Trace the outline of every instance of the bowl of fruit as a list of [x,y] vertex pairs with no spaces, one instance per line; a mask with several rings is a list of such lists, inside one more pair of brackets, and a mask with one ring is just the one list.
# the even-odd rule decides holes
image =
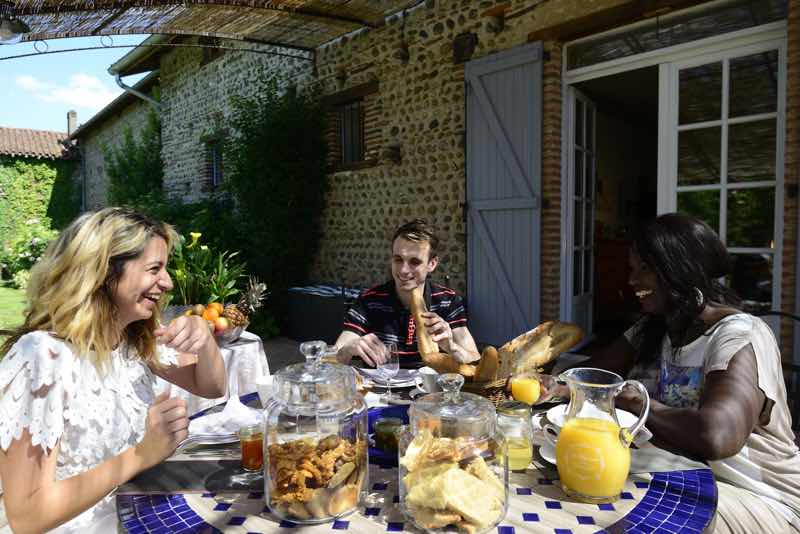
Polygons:
[[196,304],[185,311],[186,315],[195,315],[202,316],[213,327],[213,331],[219,342],[224,344],[236,342],[249,324],[249,318],[261,304],[266,294],[266,285],[251,277],[247,289],[236,304],[225,304],[218,302],[212,302],[206,305]]

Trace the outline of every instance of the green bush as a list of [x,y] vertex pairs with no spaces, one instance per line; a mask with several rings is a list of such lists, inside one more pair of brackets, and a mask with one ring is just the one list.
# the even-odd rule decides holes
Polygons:
[[[43,232],[62,228],[67,224],[79,213],[80,205],[79,190],[73,179],[76,161],[43,161],[4,157],[0,157],[0,262],[7,263],[13,260],[13,254],[23,252],[20,245],[33,237],[45,237],[49,240],[55,234],[39,235]],[[37,229],[32,231],[33,225]],[[6,275],[13,274],[6,271]]]
[[103,146],[104,159],[109,180],[109,201],[111,205],[127,205],[138,199],[158,200],[161,196],[164,172],[161,157],[161,129],[160,120],[156,111],[150,108],[144,126],[136,137],[130,127],[126,127],[123,132],[123,140],[120,146],[116,147]]
[[317,252],[320,235],[319,217],[323,208],[327,186],[326,165],[325,116],[316,90],[281,92],[279,78],[261,79],[250,98],[234,98],[231,124],[234,132],[225,143],[226,185],[236,202],[238,242],[252,272],[265,281],[271,289],[269,312],[276,317],[286,317],[287,290],[292,285],[305,283],[311,263]]
[[0,251],[0,267],[6,277],[12,277],[20,271],[28,271],[39,259],[44,252],[49,242],[57,236],[58,232],[47,227],[36,218],[26,221],[24,226],[17,233],[17,237]]
[[15,273],[12,278],[9,285],[13,288],[23,290],[27,289],[27,287],[30,277],[30,270],[20,270]]

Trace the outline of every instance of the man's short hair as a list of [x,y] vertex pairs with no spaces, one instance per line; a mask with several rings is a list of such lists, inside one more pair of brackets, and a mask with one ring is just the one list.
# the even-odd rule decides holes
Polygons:
[[430,246],[429,259],[436,258],[439,241],[432,226],[427,223],[424,219],[415,219],[402,225],[396,230],[392,239],[392,244],[394,244],[395,240],[400,237],[413,242],[428,242]]

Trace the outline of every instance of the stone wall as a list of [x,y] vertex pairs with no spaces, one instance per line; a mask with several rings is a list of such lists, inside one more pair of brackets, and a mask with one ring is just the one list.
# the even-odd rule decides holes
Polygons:
[[[332,174],[328,205],[322,218],[324,237],[313,271],[314,278],[359,287],[380,283],[387,278],[390,252],[389,241],[395,227],[413,217],[425,217],[436,226],[441,238],[441,261],[436,279],[449,278],[449,283],[463,293],[466,289],[466,227],[462,212],[466,187],[465,164],[465,94],[464,63],[454,63],[453,39],[461,33],[474,33],[478,40],[471,60],[528,43],[529,34],[565,20],[624,3],[618,0],[543,2],[539,0],[513,1],[506,11],[504,28],[499,33],[492,30],[491,10],[503,2],[442,1],[428,2],[391,19],[384,27],[347,37],[318,49],[317,68],[325,93],[333,93],[374,80],[380,83],[379,97],[385,122],[383,142],[401,146],[402,162],[381,161],[371,168]],[[544,65],[544,102],[542,192],[542,318],[558,318],[560,293],[561,89],[561,45],[555,42],[544,43],[549,56]],[[402,60],[403,42],[408,50],[408,61]]]
[[212,192],[207,166],[206,139],[217,136],[226,136],[231,134],[227,125],[231,112],[231,99],[235,96],[250,96],[258,86],[255,82],[261,77],[281,72],[286,75],[286,83],[302,85],[312,76],[313,64],[307,59],[293,59],[286,55],[303,56],[309,54],[269,46],[222,41],[223,46],[251,49],[285,55],[245,52],[223,51],[220,56],[204,64],[204,51],[200,48],[176,48],[164,55],[161,60],[162,134],[163,143],[162,154],[165,167],[165,191],[172,197],[187,202],[197,201]]
[[111,114],[105,118],[101,123],[90,128],[79,140],[80,151],[83,160],[79,170],[83,175],[85,191],[85,200],[84,210],[95,210],[108,206],[108,188],[109,180],[105,170],[105,162],[103,150],[103,146],[115,147],[120,145],[124,138],[124,133],[126,129],[130,128],[136,136],[141,128],[145,125],[147,114],[151,110],[151,105],[138,98],[131,97],[128,105],[122,108],[120,112]]

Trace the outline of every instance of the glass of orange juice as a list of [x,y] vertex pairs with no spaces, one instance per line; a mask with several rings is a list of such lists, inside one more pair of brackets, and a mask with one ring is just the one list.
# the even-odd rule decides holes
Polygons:
[[539,400],[541,393],[541,387],[538,373],[529,371],[511,377],[511,393],[514,399],[525,403],[529,405],[533,405]]

